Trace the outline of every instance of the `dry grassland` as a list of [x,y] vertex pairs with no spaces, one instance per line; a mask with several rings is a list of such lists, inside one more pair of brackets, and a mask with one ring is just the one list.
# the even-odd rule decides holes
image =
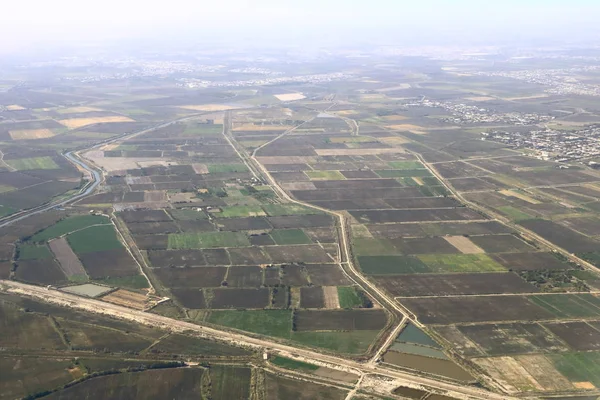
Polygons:
[[300,100],[306,98],[302,93],[290,93],[288,94],[280,94],[274,95],[278,100],[283,101],[291,101]]
[[[539,384],[547,391],[553,391],[571,389],[574,385],[577,389],[577,384],[571,382],[559,372],[548,358],[542,355],[526,355],[522,356],[517,356],[516,359]],[[584,385],[580,389],[596,389],[590,382],[580,382]]]
[[337,286],[325,286],[321,289],[323,289],[325,308],[330,309],[336,309],[340,308]]
[[104,111],[100,109],[95,107],[80,106],[78,107],[74,107],[63,109],[57,109],[56,111],[61,114],[82,113],[89,112]]
[[25,108],[19,105],[10,105],[5,108],[9,111],[18,111],[25,110]]
[[544,98],[548,97],[548,94],[538,94],[536,95],[527,96],[519,97],[515,97],[503,98],[504,100],[513,101],[518,100],[522,100],[535,99]]
[[522,391],[540,390],[544,390],[543,386],[538,383],[528,371],[512,357],[495,357],[480,359],[474,359],[473,361],[485,370],[494,379],[503,385],[508,392],[515,393]]
[[102,300],[111,303],[135,309],[140,310],[145,309],[146,305],[147,298],[145,295],[128,291],[123,289],[119,289],[103,297]]
[[13,130],[9,131],[12,140],[30,140],[48,138],[53,137],[54,133],[49,129],[32,129],[30,130]]
[[104,123],[132,122],[135,120],[124,116],[107,116],[105,117],[77,118],[60,120],[58,122],[70,129],[75,129],[86,126],[95,124]]
[[507,190],[501,190],[500,193],[508,197],[513,197],[518,198],[527,202],[531,204],[540,204],[540,201],[537,200],[523,193],[517,191]]
[[473,243],[469,238],[462,236],[445,236],[444,239],[449,243],[460,251],[464,254],[481,254],[486,252],[478,246]]
[[206,164],[194,163],[193,162],[192,167],[196,174],[208,174],[209,172],[208,168]]
[[350,115],[354,115],[359,113],[358,111],[354,110],[342,110],[340,111],[336,111],[335,113],[343,116]]
[[410,117],[399,115],[386,115],[388,116],[379,117],[382,119],[388,121],[400,121],[408,119]]
[[398,153],[403,153],[406,151],[401,148],[382,148],[380,149],[315,149],[315,152],[320,156],[337,156],[348,155],[352,156],[373,155],[381,154]]
[[195,111],[205,111],[209,112],[214,111],[223,111],[235,109],[242,108],[241,106],[228,105],[222,104],[205,104],[201,105],[191,105],[179,106],[179,108]]
[[294,182],[290,183],[282,183],[281,185],[284,189],[289,190],[316,190],[314,183],[310,182]]

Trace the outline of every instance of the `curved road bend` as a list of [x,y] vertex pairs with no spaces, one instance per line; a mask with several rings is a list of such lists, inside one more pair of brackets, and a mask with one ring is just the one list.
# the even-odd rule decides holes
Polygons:
[[510,400],[516,398],[503,394],[499,394],[475,387],[435,379],[406,372],[388,369],[378,365],[369,365],[335,356],[320,353],[316,351],[291,346],[234,332],[220,330],[147,312],[135,310],[94,299],[81,297],[60,291],[22,283],[14,281],[0,280],[0,289],[5,292],[33,297],[49,303],[123,319],[151,326],[179,332],[192,332],[197,336],[268,351],[297,359],[303,359],[314,360],[348,369],[360,371],[365,374],[376,374],[397,380],[399,385],[406,385],[411,386],[420,385],[446,391],[448,395],[461,399],[494,400]]

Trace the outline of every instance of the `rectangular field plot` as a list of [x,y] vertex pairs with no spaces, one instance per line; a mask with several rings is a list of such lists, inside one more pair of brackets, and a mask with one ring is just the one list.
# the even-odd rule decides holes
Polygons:
[[276,229],[271,232],[270,235],[277,245],[290,245],[307,244],[311,244],[312,242],[308,236],[300,229]]
[[509,253],[492,255],[491,257],[507,269],[519,271],[538,270],[553,270],[568,269],[572,268],[570,265],[561,261],[551,253]]
[[68,244],[67,240],[63,236],[63,238],[54,239],[48,242],[48,244],[51,250],[59,264],[61,269],[68,278],[76,277],[80,277],[87,280],[87,276],[84,268],[79,259]]
[[389,240],[397,250],[404,254],[409,254],[413,255],[418,254],[456,254],[460,252],[457,248],[442,237],[425,237],[421,238],[400,238]]
[[425,232],[426,235],[434,236],[457,235],[479,235],[494,234],[511,233],[514,231],[505,225],[495,221],[488,221],[484,222],[476,222],[460,223],[454,222],[432,223],[426,223],[420,224],[421,229]]
[[239,287],[258,288],[262,285],[263,281],[263,272],[261,268],[257,266],[233,266],[229,268],[226,281],[228,287]]
[[475,325],[457,326],[459,331],[476,344],[489,355],[503,355],[546,352],[556,352],[567,351],[568,349],[559,338],[551,334],[541,326],[537,324],[527,323],[510,323],[506,324]]
[[211,397],[215,399],[241,399],[250,398],[250,388],[251,370],[250,368],[238,367],[230,365],[216,365],[210,367],[211,389]]
[[309,346],[328,349],[336,352],[348,354],[361,354],[368,350],[371,345],[376,338],[380,331],[378,330],[356,330],[352,331],[295,331],[292,333],[291,340]]
[[246,310],[242,311],[211,311],[205,321],[215,324],[259,334],[285,338],[289,338],[292,330],[292,312],[288,310]]
[[206,248],[229,247],[241,247],[250,246],[250,242],[245,234],[240,232],[211,232],[187,234],[168,234],[168,249],[199,249]]
[[432,176],[431,172],[426,169],[406,169],[404,170],[376,170],[375,172],[379,177],[384,178],[391,178],[412,177],[428,177]]
[[495,261],[489,256],[485,254],[450,254],[446,255],[430,254],[425,255],[417,255],[418,259],[425,264],[430,272],[436,272],[440,273],[449,272],[482,272],[505,271],[505,268]]
[[380,275],[389,275],[415,273],[424,273],[431,272],[431,269],[424,263],[416,257],[406,256],[383,255],[381,256],[359,256],[358,261],[362,271],[367,274]]
[[[572,353],[551,355],[549,356],[557,370],[570,380],[577,388],[577,383],[582,383],[586,382],[591,384],[596,387],[600,387],[600,352],[580,352],[576,353]],[[587,388],[591,388],[588,384]]]
[[472,210],[465,208],[459,208],[455,209],[430,209],[424,210],[420,209],[412,210],[371,210],[350,211],[350,214],[361,223],[407,222],[434,221],[451,221],[474,220],[480,220],[485,219],[482,215]]
[[31,239],[32,242],[41,242],[64,235],[68,233],[94,225],[103,224],[109,224],[110,222],[106,217],[93,215],[84,215],[82,216],[75,216],[64,219],[34,235]]
[[564,341],[572,348],[577,351],[600,350],[600,330],[583,322],[570,322],[568,323],[544,324],[545,327]]
[[[149,250],[148,255],[149,259],[153,267],[173,267],[196,266],[206,265],[206,261],[202,250]],[[228,257],[223,265],[229,264]]]
[[481,254],[486,252],[483,249],[475,244],[470,238],[463,236],[447,236],[443,238],[445,240],[462,253],[465,254]]
[[171,221],[171,218],[167,215],[165,211],[161,210],[130,210],[126,211],[122,211],[119,215],[124,221],[128,223],[137,222],[166,222]]
[[305,381],[285,378],[277,375],[266,373],[266,396],[265,400],[275,400],[286,399],[309,400],[317,398],[335,400],[345,400],[347,391],[333,387],[327,386]]
[[252,217],[265,216],[266,214],[260,206],[254,205],[243,206],[229,206],[221,208],[221,213],[214,213],[215,217],[223,218],[246,217]]
[[199,287],[220,287],[225,278],[227,271],[227,267],[189,267],[187,268],[156,268],[152,271],[163,283],[166,287],[173,288],[184,287],[182,288]]
[[546,295],[530,296],[530,301],[546,310],[557,318],[596,318],[600,317],[600,298],[590,294],[550,294]]
[[297,331],[322,331],[367,330],[379,330],[384,328],[387,322],[387,316],[383,310],[359,310],[327,311],[319,311],[313,310],[301,311],[295,312],[295,326]]
[[566,250],[573,253],[584,252],[591,252],[600,249],[600,242],[591,239],[579,233],[550,221],[537,219],[535,220],[529,220],[518,222],[524,227],[536,233],[545,239]]
[[125,248],[93,252],[81,253],[79,257],[89,277],[93,279],[104,279],[108,277],[114,278],[121,277],[126,277],[139,275],[139,269],[135,262]]
[[295,204],[266,204],[261,207],[270,217],[283,216],[288,216],[310,214],[325,214],[321,211],[313,208]]
[[308,228],[327,227],[332,225],[334,221],[330,215],[324,214],[317,214],[313,215],[297,215],[283,216],[267,217],[267,219],[272,226],[277,229],[290,228]]
[[512,293],[534,293],[540,290],[534,286],[529,284],[513,273],[484,273],[482,274],[423,274],[379,277],[375,278],[378,284],[394,296],[407,297],[457,295],[497,294]]
[[323,308],[325,304],[325,299],[323,289],[323,287],[317,286],[310,287],[304,287],[300,288],[301,298],[300,303],[300,308]]
[[234,308],[243,309],[264,308],[268,306],[270,301],[270,290],[266,288],[255,289],[247,288],[238,288],[234,289],[224,288],[212,289],[212,297],[210,301],[211,308],[216,309],[221,309]]
[[323,263],[332,262],[331,258],[328,255],[319,245],[299,245],[285,246],[282,245],[278,246],[267,246],[263,248],[264,250],[272,260],[273,263],[287,263],[294,262],[317,263]]
[[118,239],[113,225],[100,225],[98,226],[92,226],[73,233],[69,234],[67,238],[70,246],[75,253],[79,254],[102,251],[122,249],[123,245]]
[[531,302],[524,296],[489,296],[481,297],[474,296],[470,297],[411,298],[404,298],[400,302],[416,314],[420,322],[427,324],[442,324],[476,322],[511,321],[516,320],[546,320],[554,318],[553,314]]
[[481,248],[487,253],[509,253],[533,251],[537,250],[522,240],[513,235],[487,235],[485,236],[476,236],[470,237],[471,241]]
[[19,171],[24,170],[37,170],[39,169],[44,170],[61,169],[52,158],[53,157],[45,156],[44,157],[24,158],[19,159],[5,160],[9,165]]
[[308,264],[304,266],[310,278],[310,280],[313,285],[324,286],[338,286],[351,284],[350,280],[346,276],[338,264]]
[[345,180],[346,178],[338,171],[305,171],[304,173],[312,180]]

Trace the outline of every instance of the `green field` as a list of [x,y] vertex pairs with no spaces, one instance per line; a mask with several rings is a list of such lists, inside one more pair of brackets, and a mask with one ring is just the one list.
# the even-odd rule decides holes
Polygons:
[[229,173],[246,172],[249,170],[245,164],[239,164],[208,164],[207,166],[209,173]]
[[414,169],[410,170],[406,169],[407,170],[379,170],[373,171],[382,178],[393,178],[414,177],[428,177],[432,174],[426,169]]
[[346,178],[338,171],[305,171],[305,174],[312,180],[345,180]]
[[266,215],[262,208],[257,205],[241,205],[239,206],[230,206],[222,207],[222,212],[220,213],[213,214],[214,216],[227,218],[238,217],[263,216]]
[[408,170],[421,169],[425,169],[424,165],[418,161],[390,161],[392,162],[388,162],[388,164],[392,169],[399,170]]
[[135,276],[115,277],[110,277],[102,279],[97,279],[93,281],[109,286],[114,286],[126,288],[137,289],[144,289],[149,287],[147,279],[142,275],[133,275]]
[[47,259],[52,258],[52,255],[49,249],[44,245],[39,246],[37,245],[33,245],[23,244],[18,247],[19,253],[19,260]]
[[525,220],[534,218],[534,217],[514,207],[510,206],[499,206],[501,207],[496,207],[497,210],[508,217],[512,220],[517,221],[521,220]]
[[323,212],[318,210],[300,205],[294,204],[270,204],[266,205],[263,205],[262,208],[269,216],[279,216],[292,215],[315,214],[323,214]]
[[0,205],[0,217],[3,217],[12,214],[17,211],[16,209],[9,207],[5,205]]
[[187,124],[183,133],[181,134],[184,136],[207,135],[213,135],[222,134],[223,130],[223,124]]
[[367,274],[380,275],[387,275],[411,273],[426,273],[431,271],[422,261],[415,257],[407,256],[390,256],[382,255],[380,256],[359,256],[358,261],[363,272]]
[[296,342],[309,346],[318,347],[342,353],[351,354],[360,354],[365,352],[369,347],[376,337],[379,331],[355,330],[356,331],[324,332],[293,332],[291,339]]
[[527,297],[530,301],[545,309],[559,318],[581,318],[600,317],[600,299],[590,294],[551,294],[553,295],[533,296]]
[[308,244],[313,243],[303,230],[299,229],[276,229],[271,232],[270,235],[273,239],[277,245],[291,245]]
[[400,178],[395,179],[403,185],[408,186],[414,186],[412,187],[420,186],[419,183],[414,180],[410,177],[404,177]]
[[202,211],[196,211],[192,209],[174,209],[172,210],[168,210],[169,214],[175,219],[180,220],[193,220],[208,219],[207,215]]
[[32,170],[41,169],[45,170],[60,169],[60,168],[51,157],[47,156],[42,157],[24,158],[21,159],[5,160],[6,163],[17,170]]
[[589,262],[597,267],[600,267],[600,251],[596,251],[598,252],[582,253],[578,253],[577,256]]
[[110,220],[104,216],[90,215],[78,216],[70,217],[60,221],[57,223],[32,236],[31,241],[38,242],[46,241],[53,238],[59,237],[70,232],[88,227],[92,225],[103,224],[110,224]]
[[169,234],[168,239],[168,249],[198,249],[207,248],[230,247],[249,247],[250,243],[246,235],[241,232],[234,232],[225,231],[221,232],[205,232],[181,234]]
[[117,249],[124,247],[117,237],[116,233],[112,225],[102,225],[100,226],[94,226],[81,230],[69,235],[67,238],[70,245],[74,252],[79,254],[84,253]]
[[288,310],[245,310],[243,311],[211,311],[206,320],[211,323],[238,329],[254,333],[283,338],[289,338],[292,328],[292,312]]
[[286,358],[285,357],[275,356],[270,361],[271,363],[284,368],[294,370],[311,371],[316,371],[319,367],[315,365]]
[[570,380],[576,382],[592,382],[596,387],[600,386],[600,352],[583,352],[579,353],[572,353],[554,354],[549,356],[557,370],[564,375]]
[[247,367],[241,367],[230,365],[212,365],[210,369],[211,387],[211,394],[210,399],[219,400],[242,399],[250,399],[250,388],[251,370]]
[[343,308],[355,308],[363,306],[363,301],[357,292],[355,287],[351,286],[352,287],[339,287],[337,288],[340,307]]
[[427,254],[417,256],[430,270],[429,272],[441,273],[452,272],[480,272],[501,271],[505,271],[505,268],[486,254]]
[[390,241],[386,239],[364,238],[353,238],[352,240],[353,250],[357,256],[367,256],[390,255],[396,255],[400,253],[393,245]]

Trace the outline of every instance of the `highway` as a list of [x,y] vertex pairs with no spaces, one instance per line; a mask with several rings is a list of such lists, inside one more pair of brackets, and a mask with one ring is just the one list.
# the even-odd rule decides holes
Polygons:
[[450,396],[460,399],[499,400],[515,399],[514,397],[487,391],[482,389],[386,368],[382,366],[359,362],[317,352],[312,350],[290,346],[278,342],[254,337],[234,332],[220,330],[158,315],[132,309],[90,298],[81,297],[53,289],[49,289],[7,280],[0,280],[0,290],[9,293],[28,296],[50,303],[79,310],[101,314],[175,332],[184,332],[195,336],[219,341],[238,346],[244,346],[280,355],[301,361],[314,361],[323,363],[332,368],[363,374],[379,375],[388,379],[393,379],[399,385],[414,387],[434,388],[445,392]]

